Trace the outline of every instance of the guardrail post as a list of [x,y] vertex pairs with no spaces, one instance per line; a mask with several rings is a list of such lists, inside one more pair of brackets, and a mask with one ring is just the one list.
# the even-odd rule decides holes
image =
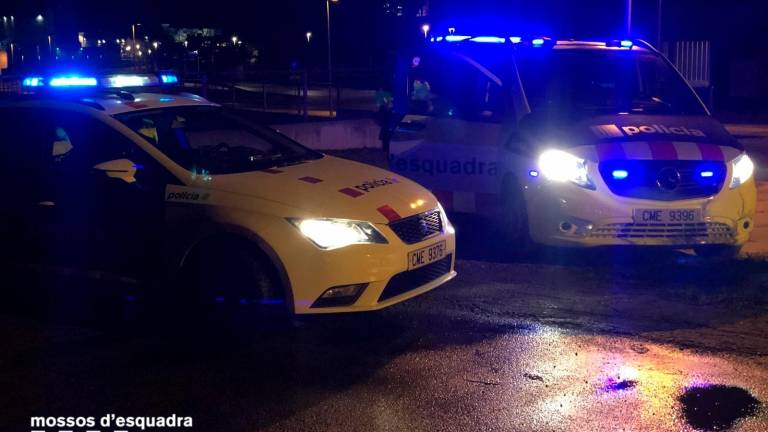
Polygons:
[[302,74],[302,86],[303,94],[302,98],[303,112],[303,117],[305,121],[308,119],[308,73],[305,69]]

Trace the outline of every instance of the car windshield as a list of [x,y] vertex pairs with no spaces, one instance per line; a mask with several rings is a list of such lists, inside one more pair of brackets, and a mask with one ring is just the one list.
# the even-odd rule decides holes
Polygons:
[[269,128],[251,124],[227,113],[222,108],[201,106],[146,110],[118,115],[114,117],[123,123],[161,150],[177,163],[194,172],[203,172],[209,174],[226,174],[253,171],[278,166],[290,165],[321,158],[321,154],[306,148]]
[[655,55],[620,49],[614,50],[545,50],[541,49],[517,54],[516,60],[528,101],[533,113],[545,112],[574,117],[602,114],[631,113],[640,114],[699,115],[707,113],[702,104],[680,76],[663,60]]

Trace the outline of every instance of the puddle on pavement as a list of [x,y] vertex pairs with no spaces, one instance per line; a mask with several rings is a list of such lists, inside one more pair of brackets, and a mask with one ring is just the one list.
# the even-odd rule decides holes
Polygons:
[[629,379],[624,379],[622,380],[609,380],[606,384],[604,388],[605,391],[618,391],[625,390],[633,388],[637,385],[637,381]]
[[719,385],[707,385],[689,388],[679,399],[682,405],[686,421],[695,429],[710,431],[717,431],[730,429],[740,418],[755,415],[762,403],[755,398],[747,391],[738,387]]

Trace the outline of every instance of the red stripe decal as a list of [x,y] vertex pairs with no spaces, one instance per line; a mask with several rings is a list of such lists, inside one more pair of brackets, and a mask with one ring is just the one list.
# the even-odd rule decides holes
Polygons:
[[720,161],[724,161],[724,156],[722,150],[719,146],[711,144],[706,144],[698,143],[697,145],[701,153],[702,160]]
[[385,205],[378,208],[376,209],[390,222],[392,222],[400,219],[401,217],[396,211],[389,206]]
[[299,178],[299,180],[309,183],[314,184],[322,182],[324,180],[309,176],[307,176]]
[[344,188],[337,191],[339,192],[347,195],[354,198],[361,196],[363,193],[357,190],[350,188]]
[[140,109],[145,108],[149,105],[147,105],[135,102],[129,102],[125,104],[135,109]]
[[620,143],[604,143],[597,145],[597,150],[599,161],[612,160],[622,160],[626,159],[626,155],[622,146]]
[[432,192],[441,204],[444,209],[451,210],[453,209],[453,193],[449,191],[432,191]]
[[652,157],[655,160],[677,160],[678,158],[677,152],[673,142],[659,141],[649,142],[648,145],[649,145]]
[[283,173],[284,171],[277,169],[272,168],[268,168],[261,171],[272,174],[276,174]]

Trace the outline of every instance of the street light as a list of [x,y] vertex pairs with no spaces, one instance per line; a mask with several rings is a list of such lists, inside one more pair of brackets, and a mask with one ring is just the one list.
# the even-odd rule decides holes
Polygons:
[[235,35],[234,34],[231,38],[233,45],[236,45],[238,40],[238,37]]
[[307,40],[307,43],[310,43],[312,36],[312,32],[306,32],[305,36]]
[[[42,23],[44,21],[44,17],[40,14],[38,14],[35,19],[36,22],[38,23]],[[13,17],[12,18],[13,20]]]
[[[135,46],[136,44],[136,49],[140,48],[139,47],[136,43],[136,27],[141,25],[140,23],[136,23],[131,25],[132,37],[132,42]],[[135,55],[134,54],[134,59],[136,59]]]
[[426,24],[426,23],[422,25],[421,29],[424,34],[424,37],[427,38],[430,28],[429,24]]

